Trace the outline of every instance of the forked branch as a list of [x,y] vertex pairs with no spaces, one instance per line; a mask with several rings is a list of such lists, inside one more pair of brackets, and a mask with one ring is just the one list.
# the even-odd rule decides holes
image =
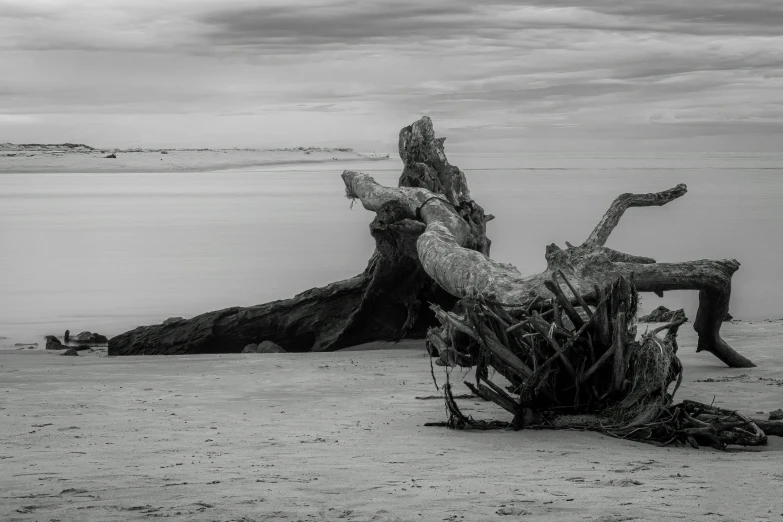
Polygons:
[[658,193],[636,194],[628,193],[622,194],[616,198],[601,220],[587,239],[581,246],[592,248],[605,245],[611,233],[618,224],[625,211],[629,208],[633,207],[662,206],[682,196],[687,192],[687,188],[685,184],[680,184],[672,188]]

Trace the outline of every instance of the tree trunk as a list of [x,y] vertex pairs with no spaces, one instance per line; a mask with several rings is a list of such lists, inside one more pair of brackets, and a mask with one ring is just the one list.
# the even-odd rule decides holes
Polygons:
[[[188,320],[168,321],[158,325],[140,327],[110,339],[108,351],[110,355],[217,353],[241,352],[247,344],[270,340],[291,352],[330,351],[373,341],[397,341],[403,338],[424,338],[428,328],[438,323],[427,304],[436,303],[450,310],[457,300],[438,286],[423,270],[416,251],[416,240],[425,226],[397,202],[391,201],[379,210],[369,229],[377,245],[364,272],[352,278],[309,290],[292,298],[245,308],[235,307],[203,314]],[[399,182],[400,186],[424,187],[430,195],[441,198],[458,211],[467,228],[465,245],[489,255],[490,241],[486,236],[485,216],[482,208],[472,200],[464,175],[457,167],[450,165],[443,150],[443,138],[436,140],[430,119],[425,117],[400,131],[399,152],[405,166]]]

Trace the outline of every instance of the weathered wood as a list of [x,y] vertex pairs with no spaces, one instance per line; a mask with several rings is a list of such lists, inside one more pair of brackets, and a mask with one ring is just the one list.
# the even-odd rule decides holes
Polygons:
[[436,317],[442,322],[448,324],[457,330],[467,335],[475,340],[479,341],[480,339],[479,335],[471,327],[466,324],[454,313],[445,311],[433,304],[431,307]]
[[[545,286],[554,272],[562,270],[572,283],[576,292],[585,295],[591,293],[595,284],[605,289],[620,276],[631,278],[639,291],[661,291],[679,289],[700,289],[700,313],[693,327],[699,332],[699,351],[710,351],[728,364],[734,366],[747,366],[753,364],[732,350],[719,336],[722,315],[728,308],[731,275],[740,264],[732,260],[714,261],[708,260],[680,263],[636,263],[614,262],[593,245],[601,246],[626,208],[634,206],[661,205],[684,194],[685,186],[679,186],[657,194],[624,195],[619,198],[585,244],[563,251],[553,244],[547,247],[547,270],[539,274],[524,276],[514,267],[494,261],[478,252],[462,248],[469,228],[445,203],[433,201],[420,211],[427,228],[417,241],[417,248],[424,270],[448,292],[461,299],[477,292],[496,301],[522,307],[531,305],[531,296],[554,297],[553,292]],[[428,197],[428,192],[417,192],[413,189],[393,189],[377,185],[367,174],[345,171],[343,178],[350,191],[357,194],[367,209],[374,210],[388,200],[399,199],[412,209],[418,208]]]
[[[443,149],[443,139],[436,139],[431,121],[426,116],[400,132],[399,151],[404,167],[398,187],[383,187],[366,174],[346,170],[342,176],[348,197],[359,199],[364,207],[378,214],[370,227],[377,247],[363,275],[309,291],[293,299],[247,308],[233,308],[202,315],[190,320],[136,329],[109,340],[109,354],[239,352],[246,343],[271,340],[290,351],[325,351],[376,340],[397,340],[404,337],[423,338],[428,328],[439,322],[423,303],[436,303],[447,312],[458,299],[475,296],[527,311],[543,306],[552,314],[551,303],[564,293],[548,289],[546,285],[557,274],[564,278],[579,305],[589,313],[579,299],[592,293],[597,303],[600,296],[593,288],[605,291],[621,276],[631,279],[639,291],[659,293],[680,288],[700,291],[700,308],[693,326],[699,334],[698,351],[709,351],[731,366],[752,366],[752,362],[736,353],[720,337],[719,331],[729,303],[732,273],[740,266],[735,260],[705,260],[680,263],[662,263],[608,249],[604,244],[627,208],[665,204],[686,193],[684,184],[655,194],[623,194],[616,199],[584,244],[564,250],[550,244],[546,250],[547,269],[540,274],[524,275],[515,267],[489,259],[490,242],[486,235],[486,224],[491,218],[472,198],[463,172],[449,164]],[[583,322],[568,298],[558,302],[577,328]],[[563,337],[561,327],[552,335]]]
[[563,366],[571,376],[575,376],[576,372],[571,363],[565,356],[558,342],[553,337],[549,335],[548,325],[537,312],[533,312],[531,323],[538,332],[552,347],[555,353],[563,364]]
[[594,287],[598,302],[595,312],[597,316],[596,324],[597,324],[597,338],[599,345],[609,346],[612,342],[609,313],[607,304],[605,300],[605,292],[599,288],[598,285],[594,285]]
[[596,371],[604,365],[615,353],[616,346],[613,342],[610,349],[604,352],[599,358],[588,370],[583,373],[581,377],[580,382],[584,383],[588,381]]
[[436,349],[441,361],[445,364],[449,366],[472,367],[475,362],[469,354],[463,353],[446,343],[438,334],[430,333],[427,337],[427,341]]
[[508,401],[512,404],[516,406],[518,401],[512,397],[504,390],[499,386],[490,380],[488,379],[482,379],[481,384],[486,384],[490,388],[496,393]]
[[[425,338],[427,329],[439,323],[426,305],[434,302],[449,311],[457,299],[443,289],[422,269],[415,243],[425,226],[416,216],[416,209],[391,200],[378,208],[369,230],[377,246],[364,272],[350,279],[306,291],[293,298],[245,308],[236,307],[203,314],[191,319],[137,328],[110,339],[109,355],[216,353],[240,352],[246,344],[270,340],[290,351],[330,351],[373,341],[397,341],[403,338]],[[458,211],[466,230],[463,242],[466,248],[477,248],[488,255],[491,242],[486,236],[486,223],[490,218],[472,198],[463,173],[446,159],[442,139],[435,138],[431,120],[425,117],[400,131],[399,153],[405,167],[399,183],[401,187],[412,186],[441,198]]]
[[625,360],[626,332],[627,328],[626,323],[627,304],[624,302],[620,302],[616,318],[614,322],[614,339],[612,349],[614,354],[613,377],[615,390],[621,390],[625,377],[626,367]]
[[541,364],[534,368],[534,372],[530,379],[531,385],[535,385],[538,377],[540,377],[541,373],[549,367],[556,359],[560,359],[565,356],[565,353],[572,347],[585,331],[593,323],[592,317],[591,320],[583,325],[556,353],[547,359]]
[[529,319],[525,319],[527,320],[521,321],[507,328],[506,331],[507,334],[511,333],[525,326],[530,323]]
[[687,318],[684,314],[680,314],[682,315],[677,316],[669,323],[654,329],[651,333],[656,334],[664,330],[670,330],[678,327],[687,322]]
[[[612,262],[618,262],[642,264],[652,264],[657,263],[655,259],[647,257],[628,254],[620,252],[604,246],[594,248],[595,252],[603,254]],[[663,296],[662,292],[659,297]]]
[[556,272],[563,280],[570,290],[574,295],[576,299],[584,311],[588,318],[592,318],[593,313],[589,306],[585,300],[578,292],[570,282],[561,269]]
[[685,184],[680,184],[675,187],[658,193],[638,194],[625,193],[617,197],[588,238],[582,245],[584,247],[592,247],[603,246],[627,209],[633,207],[660,206],[664,205],[684,195],[688,191]]
[[504,319],[502,318],[489,307],[485,307],[485,313],[491,316],[496,322],[494,330],[496,335],[501,343],[505,346],[510,346],[509,338],[505,330],[510,327],[509,323]]
[[464,381],[464,383],[473,393],[486,400],[493,402],[510,413],[515,414],[518,408],[518,406],[514,400],[499,388],[489,381],[485,381],[489,384],[493,386],[493,389],[480,382],[477,387],[468,381]]
[[581,317],[565,295],[554,277],[553,273],[553,279],[545,282],[546,288],[555,296],[555,300],[559,303],[563,310],[576,328],[580,328],[584,323]]
[[733,350],[720,336],[720,329],[725,315],[728,310],[731,291],[731,277],[741,265],[735,260],[700,260],[678,263],[658,263],[651,265],[639,265],[616,262],[615,266],[619,272],[630,277],[633,273],[633,281],[638,291],[699,290],[699,307],[693,327],[698,334],[697,352],[706,351],[711,353],[730,367],[751,367],[756,366],[751,361]]
[[553,303],[553,320],[555,324],[558,328],[565,328],[563,323],[561,313],[560,306],[557,299]]
[[756,419],[752,419],[753,423],[759,428],[768,436],[774,436],[783,437],[783,421],[766,420]]
[[504,364],[510,368],[521,377],[529,377],[533,371],[518,358],[514,353],[501,343],[492,331],[482,324],[480,325],[481,341],[484,346],[496,357]]

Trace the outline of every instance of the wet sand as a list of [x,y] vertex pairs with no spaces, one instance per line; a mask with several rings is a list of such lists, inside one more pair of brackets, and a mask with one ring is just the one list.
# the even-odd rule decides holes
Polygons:
[[[299,354],[108,358],[99,351],[69,358],[39,349],[0,352],[0,520],[132,520],[165,517],[187,520],[583,520],[610,521],[633,520],[783,520],[783,439],[771,437],[768,447],[725,451],[657,446],[613,439],[599,434],[567,431],[470,432],[423,426],[425,422],[446,420],[442,401],[415,399],[436,394],[421,343],[407,342],[325,354]],[[760,367],[740,370],[727,369],[714,357],[695,353],[695,336],[689,327],[681,329],[681,356],[687,372],[677,398],[711,402],[765,419],[770,410],[783,407],[783,322],[727,323],[723,337]],[[478,418],[508,418],[490,402],[462,400],[463,410]]]

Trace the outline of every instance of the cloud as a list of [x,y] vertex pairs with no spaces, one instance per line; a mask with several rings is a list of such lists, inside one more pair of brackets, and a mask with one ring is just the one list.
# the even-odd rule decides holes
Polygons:
[[[716,150],[738,143],[722,136],[776,133],[783,120],[783,4],[778,0],[751,0],[740,3],[726,0],[594,0],[387,1],[331,0],[182,0],[121,2],[117,0],[0,0],[0,55],[13,73],[0,78],[0,141],[14,140],[13,116],[36,115],[34,124],[62,131],[64,114],[73,120],[71,131],[77,135],[99,115],[118,114],[117,125],[100,118],[106,139],[159,139],[158,129],[183,129],[182,136],[209,142],[209,123],[199,137],[191,123],[214,121],[227,126],[220,138],[244,145],[250,136],[298,146],[302,125],[309,121],[314,139],[322,129],[324,143],[340,133],[344,144],[362,140],[393,146],[396,129],[421,114],[431,114],[444,136],[453,130],[458,141],[486,141],[502,135],[538,146],[542,138],[575,147],[600,135],[608,148],[618,140],[638,142],[675,136],[713,137]],[[143,132],[121,128],[121,120],[149,129]]]

